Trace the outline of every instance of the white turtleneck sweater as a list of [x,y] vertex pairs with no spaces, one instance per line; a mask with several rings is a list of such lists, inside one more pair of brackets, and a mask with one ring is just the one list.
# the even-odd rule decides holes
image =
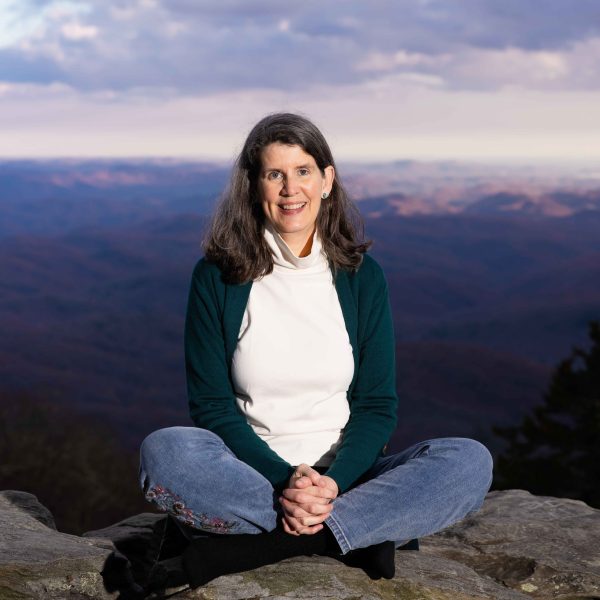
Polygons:
[[352,350],[331,272],[317,233],[314,234],[311,252],[307,257],[297,258],[274,228],[267,226],[264,235],[274,254],[274,269],[272,273],[253,282],[232,361],[232,375],[238,406],[254,430],[271,448],[292,465],[306,463],[316,466],[329,466],[341,441],[341,432],[348,420],[350,414],[346,393],[352,379],[354,367]]

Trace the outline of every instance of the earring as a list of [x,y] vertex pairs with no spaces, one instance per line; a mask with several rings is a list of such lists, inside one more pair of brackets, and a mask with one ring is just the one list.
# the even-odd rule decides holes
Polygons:
[[322,199],[326,199],[327,198],[329,194],[327,192],[323,192],[322,197]]

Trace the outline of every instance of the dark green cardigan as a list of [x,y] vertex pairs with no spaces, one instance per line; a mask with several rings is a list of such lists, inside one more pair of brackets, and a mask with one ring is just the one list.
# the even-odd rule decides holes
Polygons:
[[[187,382],[190,413],[195,425],[218,434],[237,457],[261,473],[279,490],[285,488],[294,468],[271,449],[255,432],[238,409],[232,383],[230,367],[252,282],[239,285],[224,284],[218,267],[201,258],[194,269],[189,296],[185,329],[185,349]],[[340,493],[348,489],[381,455],[396,425],[397,400],[395,382],[394,336],[386,282],[382,268],[366,253],[358,272],[338,271],[335,284],[353,352],[354,362],[354,375],[347,393],[350,409],[350,417],[343,431],[343,438],[334,460],[326,472],[338,485]]]

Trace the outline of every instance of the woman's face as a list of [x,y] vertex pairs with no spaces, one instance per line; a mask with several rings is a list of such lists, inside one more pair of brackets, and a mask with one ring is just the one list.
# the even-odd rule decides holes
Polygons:
[[320,210],[322,193],[331,193],[334,177],[334,170],[332,166],[326,167],[324,175],[319,169],[313,157],[297,145],[289,145],[276,142],[265,147],[261,154],[261,169],[258,182],[259,195],[265,216],[297,256],[302,256],[310,252],[316,220]]

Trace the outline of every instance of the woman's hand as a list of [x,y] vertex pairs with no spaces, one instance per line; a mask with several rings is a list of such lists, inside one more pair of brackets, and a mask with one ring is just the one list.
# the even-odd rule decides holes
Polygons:
[[296,535],[303,534],[315,534],[323,528],[322,522],[328,517],[333,507],[332,500],[338,496],[338,486],[332,478],[320,474],[307,464],[300,464],[289,482],[289,487],[284,490],[280,502],[284,511],[283,524],[284,530],[288,533]]

